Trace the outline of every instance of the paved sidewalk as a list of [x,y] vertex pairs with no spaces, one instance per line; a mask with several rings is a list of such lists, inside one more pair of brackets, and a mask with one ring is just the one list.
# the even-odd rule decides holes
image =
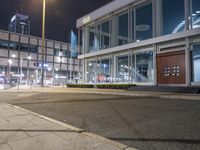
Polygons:
[[[165,92],[155,92],[137,91],[118,90],[106,89],[99,89],[91,88],[93,89],[81,88],[69,88],[63,87],[65,88],[59,87],[52,88],[50,87],[44,87],[46,88],[36,87],[31,88],[29,87],[24,87],[19,90],[17,88],[13,88],[8,90],[5,91],[7,92],[23,92],[21,93],[30,92],[32,93],[37,92],[44,92],[48,93],[48,92],[52,93],[56,92],[65,93],[76,93],[101,94],[119,95],[128,96],[143,97],[162,98],[173,99],[192,100],[200,100],[200,94],[193,94],[183,93]],[[2,90],[1,90],[0,91],[1,92],[6,92]]]
[[35,113],[23,109],[18,107],[7,104],[0,104],[0,150],[135,150],[134,148],[130,148],[120,143],[112,141],[97,135],[90,133],[85,132],[80,129],[71,126]]

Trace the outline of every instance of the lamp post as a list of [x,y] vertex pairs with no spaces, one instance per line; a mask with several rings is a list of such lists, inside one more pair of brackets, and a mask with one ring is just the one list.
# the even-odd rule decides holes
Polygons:
[[22,85],[22,80],[23,68],[23,59],[24,58],[20,57],[20,85]]
[[27,80],[27,85],[29,85],[30,76],[29,78],[30,74],[30,65],[29,61],[32,59],[31,56],[29,56],[27,57],[28,61],[27,64],[28,62],[27,67],[27,78],[26,82]]
[[41,87],[45,86],[44,85],[44,53],[45,39],[45,17],[46,13],[45,15],[46,9],[46,0],[43,0],[43,8],[42,23],[42,59],[41,74]]
[[8,78],[10,84],[10,79],[11,67],[12,63],[13,63],[11,59],[9,59],[8,61],[9,67],[9,69]]

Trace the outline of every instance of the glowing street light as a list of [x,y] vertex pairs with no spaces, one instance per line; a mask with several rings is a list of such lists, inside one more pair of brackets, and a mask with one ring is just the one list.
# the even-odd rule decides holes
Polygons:
[[13,57],[11,58],[16,58],[16,55],[14,54],[10,55]]
[[42,25],[42,60],[41,75],[41,87],[45,86],[44,85],[44,64],[43,66],[44,62],[44,53],[45,39],[45,21],[46,13],[45,15],[46,11],[46,0],[43,0],[43,10]]
[[30,56],[27,57],[29,61],[30,60],[33,58]]
[[13,62],[10,58],[8,61],[8,62],[10,66]]

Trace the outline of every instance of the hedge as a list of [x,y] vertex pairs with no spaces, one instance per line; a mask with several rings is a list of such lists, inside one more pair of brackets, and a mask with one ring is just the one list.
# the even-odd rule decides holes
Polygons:
[[72,88],[91,88],[106,89],[128,89],[133,86],[137,86],[134,84],[97,84],[96,86],[92,84],[68,84],[65,86]]
[[72,88],[94,88],[94,85],[90,84],[68,84],[65,86]]

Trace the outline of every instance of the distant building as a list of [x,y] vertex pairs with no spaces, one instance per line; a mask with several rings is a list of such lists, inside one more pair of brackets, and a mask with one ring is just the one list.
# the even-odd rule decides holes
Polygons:
[[[20,81],[22,84],[27,83],[39,84],[41,80],[42,51],[42,40],[41,38],[28,35],[24,35],[0,30],[0,86],[1,86],[3,79],[16,83]],[[78,70],[82,70],[81,61],[71,56],[71,44],[47,39],[45,39],[44,60],[44,85],[63,85],[69,82],[77,82],[81,74]]]
[[11,18],[10,23],[8,29],[11,33],[12,32],[23,34],[30,35],[30,23],[29,16],[17,13]]

